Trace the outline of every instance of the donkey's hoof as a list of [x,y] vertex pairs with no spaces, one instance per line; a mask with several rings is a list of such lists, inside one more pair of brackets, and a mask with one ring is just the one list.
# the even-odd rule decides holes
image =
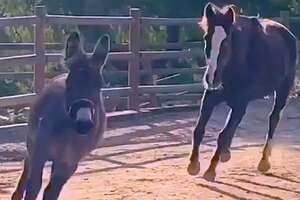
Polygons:
[[220,154],[220,161],[224,163],[229,161],[231,158],[231,153],[228,149],[228,151],[226,151]]
[[208,170],[204,173],[203,177],[206,181],[213,182],[215,181],[216,176],[216,172],[212,170]]
[[261,172],[267,172],[271,167],[271,165],[268,159],[262,158],[259,163],[258,166],[258,170]]
[[190,175],[194,176],[198,174],[199,174],[200,170],[200,162],[198,161],[196,162],[190,162],[188,166],[187,170]]

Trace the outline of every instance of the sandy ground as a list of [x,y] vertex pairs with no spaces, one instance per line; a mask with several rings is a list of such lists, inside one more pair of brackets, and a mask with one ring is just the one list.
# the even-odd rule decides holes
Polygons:
[[[89,157],[82,161],[77,172],[65,186],[60,198],[62,200],[138,200],[142,199],[149,200],[204,200],[208,199],[215,200],[223,199],[252,200],[300,200],[300,122],[300,104],[293,99],[285,112],[276,135],[276,142],[273,150],[272,161],[272,169],[266,174],[259,173],[256,169],[261,154],[262,146],[267,128],[267,118],[271,105],[270,101],[263,100],[252,104],[248,109],[248,113],[237,132],[232,149],[232,158],[230,162],[219,165],[217,177],[214,183],[206,182],[202,177],[203,172],[207,167],[215,146],[215,140],[218,132],[222,127],[228,110],[222,105],[218,106],[208,127],[206,136],[201,149],[201,173],[195,177],[189,176],[186,171],[190,147],[191,135],[198,112],[167,113],[143,117],[137,120],[116,122],[112,123],[111,128],[107,131],[103,147],[95,150]],[[24,143],[4,143],[0,142],[0,199],[5,200],[9,198],[17,179],[20,174],[21,164],[20,159],[24,152]],[[44,187],[48,180],[49,166],[45,168]]]

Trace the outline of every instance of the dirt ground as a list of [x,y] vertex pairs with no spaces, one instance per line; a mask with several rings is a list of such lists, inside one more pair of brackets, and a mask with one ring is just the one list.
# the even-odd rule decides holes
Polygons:
[[[191,135],[198,112],[167,113],[142,117],[137,120],[113,122],[111,128],[107,131],[103,146],[93,151],[89,157],[82,161],[77,172],[70,180],[62,192],[60,199],[65,200],[154,200],[232,200],[300,200],[300,108],[299,100],[292,100],[286,110],[284,114],[278,130],[272,156],[272,169],[266,174],[259,173],[256,168],[261,155],[262,147],[267,129],[267,117],[271,107],[271,100],[262,100],[251,104],[248,110],[247,115],[242,122],[236,134],[232,149],[232,159],[227,163],[219,165],[216,182],[206,182],[201,176],[207,167],[215,146],[217,134],[224,124],[228,109],[222,105],[218,106],[208,126],[206,136],[201,149],[201,174],[195,177],[189,176],[186,170],[190,149]],[[24,153],[24,143],[4,143],[0,142],[0,199],[5,200],[9,198],[17,179],[20,174],[21,164],[20,159]],[[44,187],[48,180],[49,166],[45,168]]]

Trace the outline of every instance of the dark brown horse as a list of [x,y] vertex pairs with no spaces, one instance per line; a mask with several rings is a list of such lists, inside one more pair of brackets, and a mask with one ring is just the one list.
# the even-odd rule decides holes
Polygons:
[[285,106],[290,91],[293,86],[295,74],[295,67],[297,58],[296,53],[296,38],[287,28],[280,24],[271,20],[237,15],[231,6],[227,6],[220,8],[208,2],[204,10],[204,16],[200,26],[205,30],[205,51],[208,67],[204,79],[205,84],[207,88],[202,99],[200,114],[194,133],[193,140],[193,147],[190,158],[190,163],[188,167],[188,172],[192,175],[198,174],[200,170],[199,155],[199,146],[204,137],[206,125],[216,105],[222,102],[226,102],[231,109],[224,129],[220,132],[217,144],[217,148],[208,169],[204,174],[204,178],[208,180],[214,180],[216,175],[215,170],[219,161],[226,162],[231,158],[230,147],[236,130],[246,111],[247,106],[250,101],[272,94],[274,94],[275,99],[273,109],[270,115],[269,122],[269,129],[262,157],[258,166],[258,170],[264,172],[270,169],[271,166],[269,160],[271,153],[271,143],[275,129],[280,119],[280,114]]
[[70,73],[57,77],[45,88],[31,108],[28,126],[27,143],[27,155],[24,162],[24,168],[16,189],[12,196],[12,200],[22,200],[25,191],[25,200],[35,200],[40,190],[42,182],[42,172],[46,161],[52,161],[51,178],[49,183],[44,192],[43,200],[56,200],[58,197],[63,186],[76,170],[80,159],[93,150],[101,139],[106,125],[105,111],[103,106],[103,102],[100,91],[102,83],[101,68],[105,65],[110,46],[110,40],[109,36],[103,36],[98,42],[91,57],[82,50],[79,33],[72,33],[67,40],[65,61]]

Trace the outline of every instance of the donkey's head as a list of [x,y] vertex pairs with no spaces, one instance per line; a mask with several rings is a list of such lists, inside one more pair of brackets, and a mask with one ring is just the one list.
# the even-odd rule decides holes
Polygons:
[[65,60],[66,64],[69,69],[69,73],[66,82],[66,103],[67,113],[74,123],[76,131],[81,134],[86,134],[94,126],[95,120],[95,114],[96,106],[101,103],[99,93],[102,86],[102,76],[101,71],[106,62],[108,53],[110,50],[110,39],[108,35],[106,35],[100,38],[97,43],[92,54],[88,55],[83,51],[79,34],[75,32],[72,32],[69,37],[66,44]]
[[204,15],[201,23],[200,24],[205,31],[204,39],[205,41],[205,52],[207,64],[207,69],[206,73],[204,77],[204,82],[207,89],[211,90],[216,89],[220,89],[222,86],[222,75],[225,67],[229,60],[231,56],[231,51],[232,47],[231,38],[232,27],[235,20],[235,12],[232,6],[227,6],[221,9],[213,4],[209,3],[205,6]]

